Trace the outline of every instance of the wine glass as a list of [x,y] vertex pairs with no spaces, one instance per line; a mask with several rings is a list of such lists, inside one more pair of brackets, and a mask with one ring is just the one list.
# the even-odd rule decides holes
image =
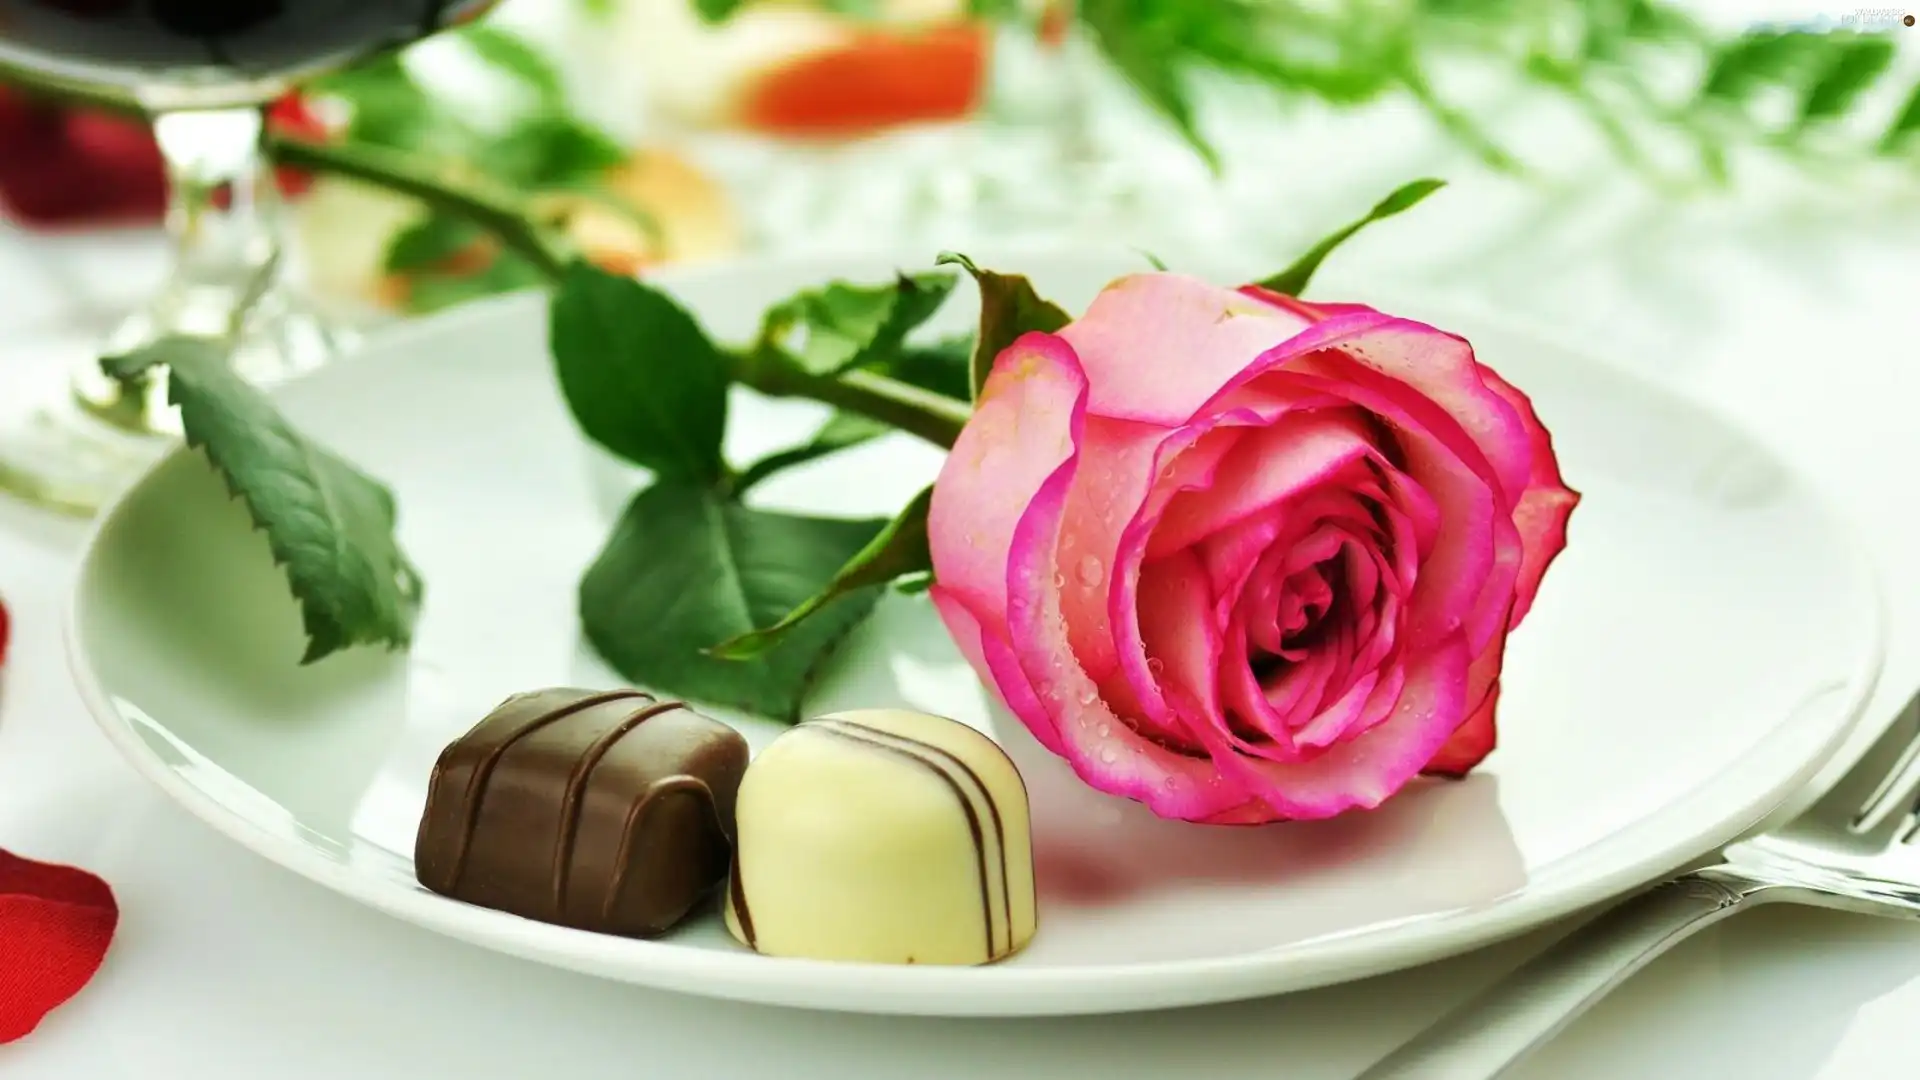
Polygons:
[[69,386],[38,401],[0,400],[0,489],[64,512],[91,513],[179,434],[177,414],[167,403],[164,371],[130,384],[109,378],[98,357],[124,354],[169,335],[225,338],[236,372],[262,386],[308,372],[337,352],[349,339],[300,301],[285,271],[278,192],[262,149],[265,107],[301,79],[471,20],[495,5],[492,0],[0,0],[0,67],[38,84],[118,93],[150,116],[170,185],[166,226],[173,245],[172,269],[156,297],[110,332],[97,354],[73,357]]

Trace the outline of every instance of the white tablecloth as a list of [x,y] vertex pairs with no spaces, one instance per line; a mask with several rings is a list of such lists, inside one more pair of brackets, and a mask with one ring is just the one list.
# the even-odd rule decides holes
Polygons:
[[[24,855],[87,865],[112,881],[124,910],[120,936],[98,981],[23,1042],[0,1049],[0,1074],[11,1080],[420,1080],[529,1077],[996,1078],[1167,1076],[1307,1080],[1344,1078],[1564,928],[1417,971],[1284,999],[1146,1016],[1024,1022],[946,1022],[835,1016],[688,1000],[560,973],[439,938],[356,906],[230,845],[150,792],[93,731],[67,681],[59,637],[78,528],[0,505],[0,590],[14,612],[16,642],[0,706],[0,843]],[[1895,611],[1890,666],[1874,708],[1886,717],[1920,680],[1920,475],[1920,208],[1909,193],[1823,191],[1659,208],[1626,183],[1548,196],[1491,180],[1462,183],[1404,225],[1361,240],[1345,258],[1501,304],[1574,340],[1715,397],[1824,479],[1877,544]],[[1768,908],[1703,934],[1640,976],[1522,1069],[1530,1080],[1682,1076],[1847,1080],[1909,1072],[1920,1051],[1920,930],[1908,924]],[[159,268],[159,243],[143,233],[55,239],[0,233],[0,394],[20,393],[60,343],[81,349],[103,319],[148,288]]]

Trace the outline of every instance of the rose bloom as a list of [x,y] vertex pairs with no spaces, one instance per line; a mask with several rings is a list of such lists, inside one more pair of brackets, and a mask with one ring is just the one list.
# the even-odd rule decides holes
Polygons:
[[1491,751],[1506,635],[1525,617],[1579,497],[1562,482],[1550,439],[1525,396],[1479,362],[1463,338],[1359,305],[1306,303],[1253,286],[1234,291],[1168,272],[1126,277],[1106,287],[1082,317],[1055,334],[1027,333],[1002,353],[934,488],[930,522],[936,608],[973,667],[1031,732],[1093,788],[1143,802],[1161,817],[1228,824],[1319,818],[1378,805],[1420,772],[1460,777]]

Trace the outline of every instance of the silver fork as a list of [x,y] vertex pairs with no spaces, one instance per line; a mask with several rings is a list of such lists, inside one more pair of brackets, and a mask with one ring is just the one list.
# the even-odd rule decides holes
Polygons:
[[1920,919],[1920,761],[1920,695],[1916,695],[1874,747],[1813,807],[1786,825],[1727,847],[1719,863],[1684,874],[1633,896],[1581,927],[1472,1000],[1443,1017],[1355,1080],[1495,1080],[1652,960],[1701,929],[1757,904],[1786,902],[1868,914]]

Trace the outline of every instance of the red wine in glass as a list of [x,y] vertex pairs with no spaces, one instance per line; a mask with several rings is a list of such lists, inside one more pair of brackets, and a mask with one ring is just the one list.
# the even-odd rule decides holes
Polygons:
[[496,0],[0,0],[0,51],[20,63],[88,81],[142,86],[179,81],[207,84],[255,85],[335,67],[370,53],[401,46],[484,13]]
[[479,17],[496,0],[0,0],[0,77],[119,92],[150,114],[168,174],[174,268],[153,300],[108,333],[100,351],[65,357],[62,388],[0,398],[0,490],[55,508],[84,514],[94,509],[178,436],[178,414],[167,400],[164,371],[132,385],[106,377],[97,357],[123,354],[181,333],[223,341],[235,371],[259,386],[307,373],[339,352],[352,336],[315,312],[285,279],[276,195],[263,155],[261,107],[302,79]]

